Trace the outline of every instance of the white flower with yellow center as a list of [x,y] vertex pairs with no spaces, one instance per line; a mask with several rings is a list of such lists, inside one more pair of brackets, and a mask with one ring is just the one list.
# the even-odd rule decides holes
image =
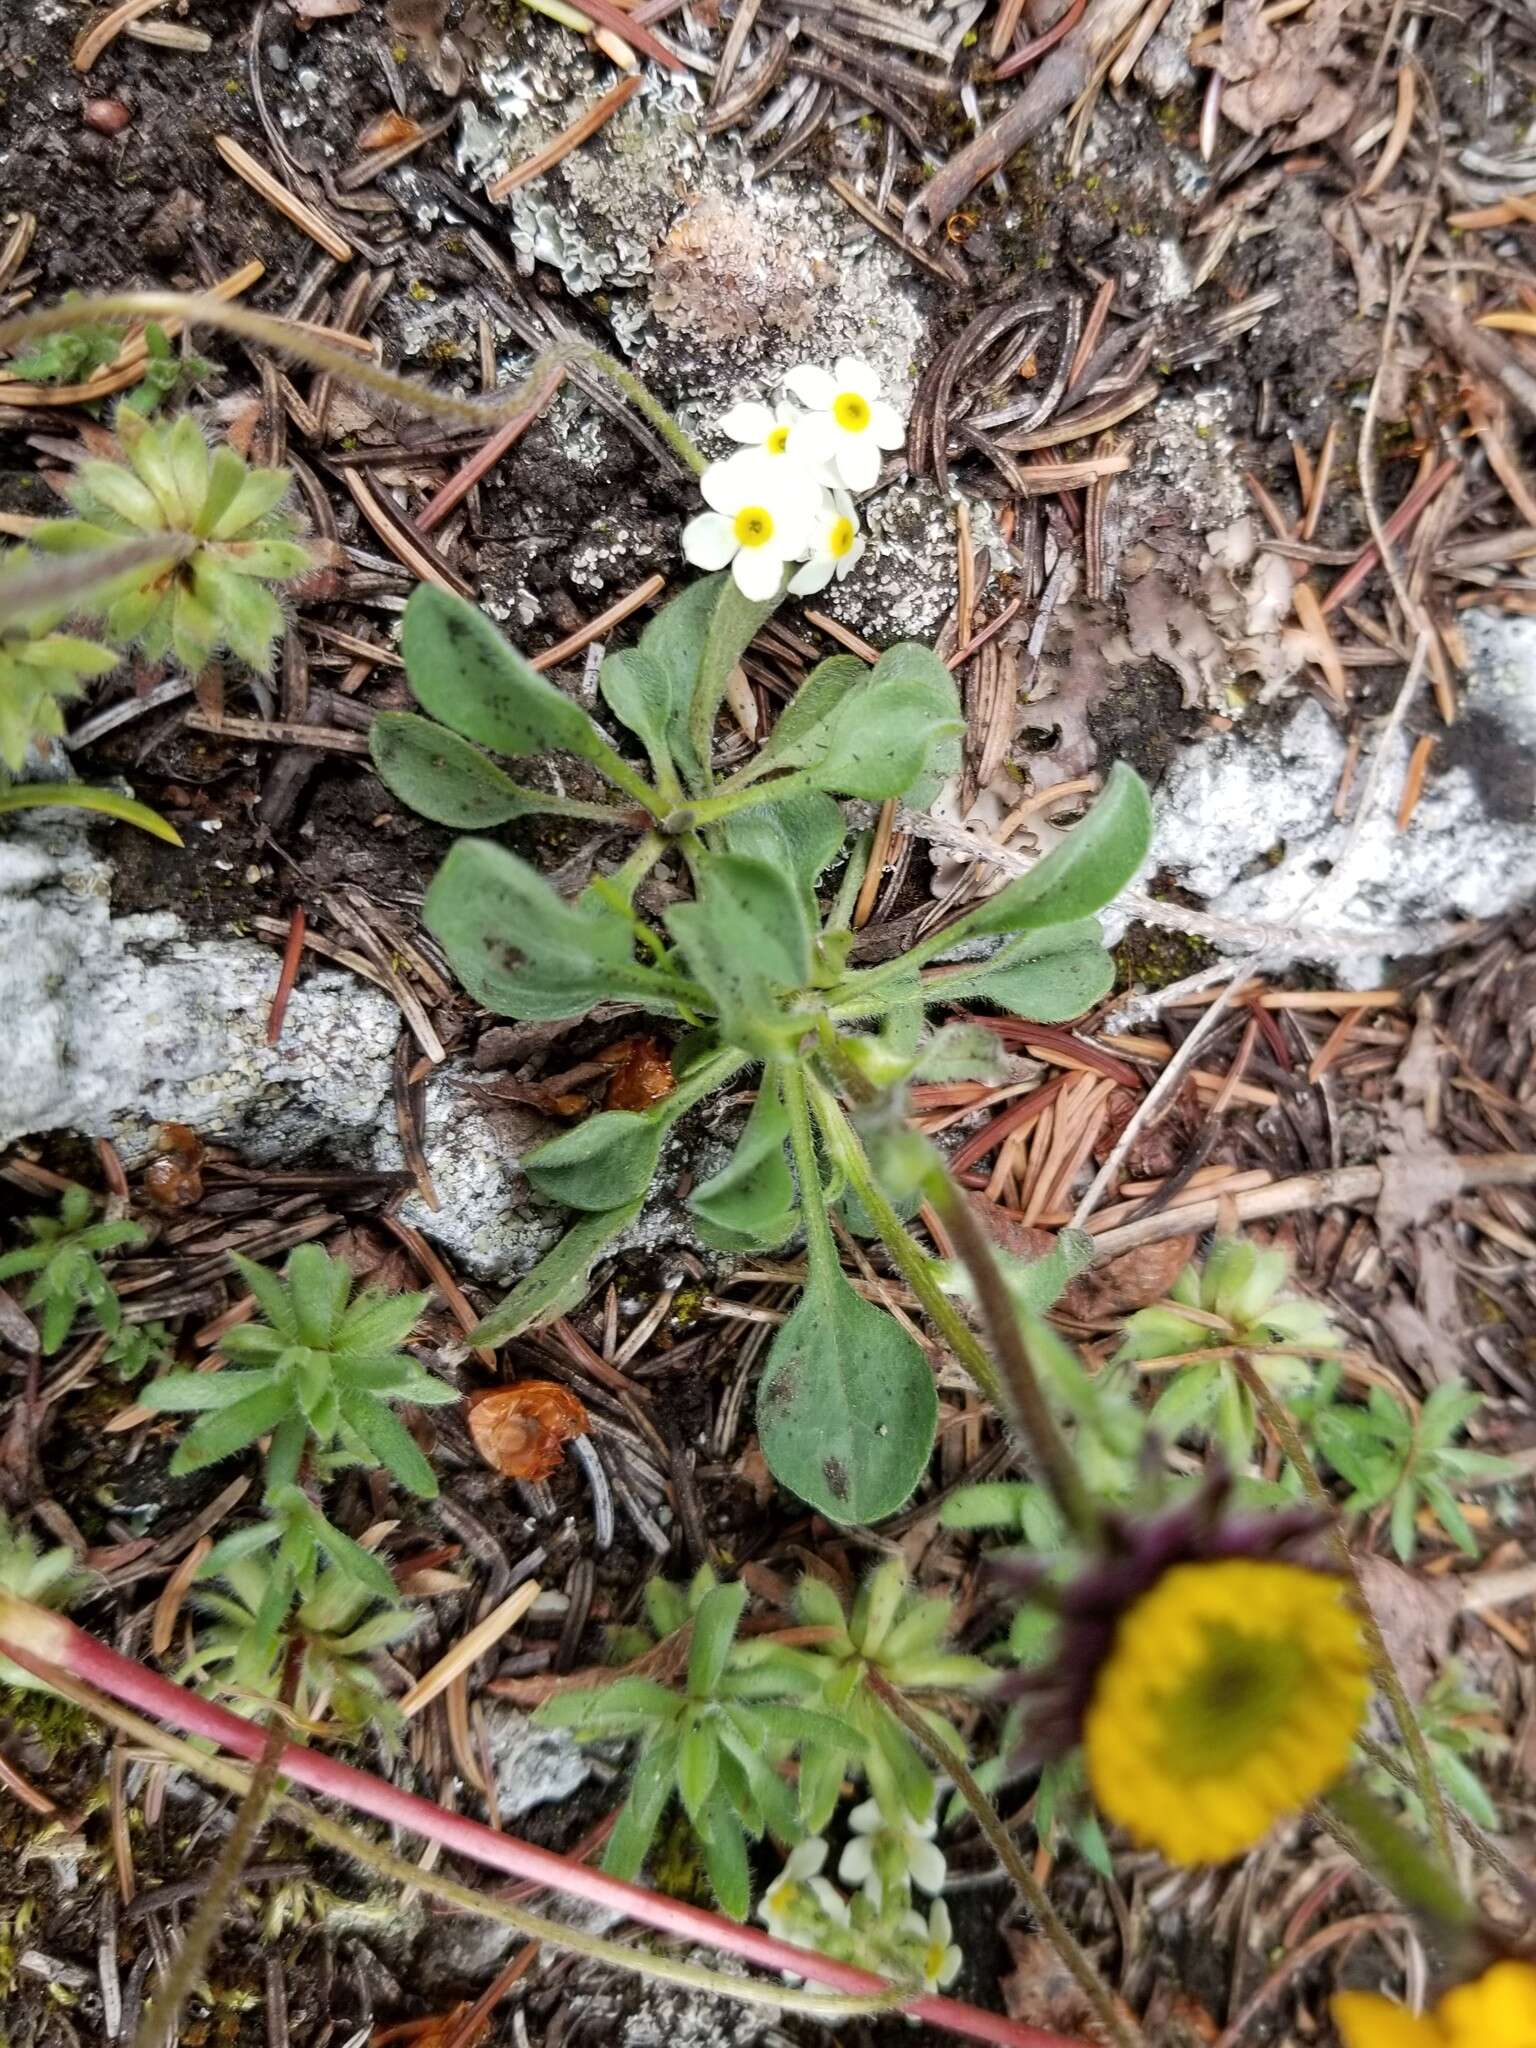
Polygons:
[[895,408],[880,396],[879,372],[857,358],[847,357],[838,360],[833,373],[813,365],[800,365],[788,372],[784,380],[789,392],[810,410],[805,418],[791,423],[786,447],[791,457],[808,465],[829,461],[849,490],[869,490],[878,482],[882,450],[900,449],[905,440],[905,427]]
[[934,1841],[936,1821],[919,1821],[904,1813],[900,1828],[888,1826],[875,1799],[869,1799],[853,1809],[849,1819],[852,1837],[845,1847],[838,1867],[838,1878],[845,1884],[862,1886],[877,1908],[881,1904],[879,1859],[882,1848],[895,1847],[899,1861],[914,1885],[931,1894],[941,1890],[948,1872],[945,1857]]
[[[783,401],[772,407],[761,401],[744,401],[732,407],[717,423],[718,430],[740,444],[744,453],[760,455],[770,460],[789,460],[790,430],[805,417],[799,407]],[[830,485],[834,480],[831,470],[824,465],[817,465],[811,472],[817,481]]]
[[953,1940],[950,1912],[942,1899],[931,1902],[926,1922],[915,1910],[903,1917],[902,1930],[921,1946],[921,1970],[925,1989],[930,1992],[945,1989],[955,1980],[963,1964],[963,1951]]
[[681,539],[686,560],[708,571],[729,566],[740,590],[750,601],[765,602],[779,595],[785,566],[804,557],[812,543],[822,496],[819,486],[796,465],[748,452],[709,466],[700,478],[700,491],[710,509],[690,520]]
[[836,576],[839,581],[845,579],[861,558],[868,543],[859,528],[850,495],[835,488],[824,501],[815,532],[809,559],[790,581],[789,589],[792,594],[803,595],[819,592]]
[[811,1837],[794,1847],[778,1877],[767,1888],[755,1912],[777,1939],[790,1940],[805,1936],[823,1918],[845,1927],[849,1920],[849,1906],[827,1879],[820,1875],[828,1855],[828,1843],[821,1837]]

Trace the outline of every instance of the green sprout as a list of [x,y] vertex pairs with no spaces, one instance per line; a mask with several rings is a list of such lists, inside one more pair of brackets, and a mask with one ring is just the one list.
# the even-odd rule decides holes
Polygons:
[[[118,360],[124,339],[119,331],[97,322],[83,321],[78,325],[41,337],[10,360],[7,368],[15,377],[39,384],[70,384],[87,380],[95,372]],[[68,304],[75,294],[68,294],[62,303]]]
[[0,770],[19,774],[30,746],[41,740],[61,737],[65,730],[62,704],[80,695],[84,684],[109,672],[119,664],[119,654],[93,641],[56,630],[71,609],[66,603],[28,611],[18,618],[4,608],[5,584],[14,581],[31,558],[20,547],[0,556]]
[[[1479,1761],[1491,1762],[1510,1749],[1509,1737],[1499,1730],[1501,1715],[1497,1700],[1467,1684],[1459,1665],[1452,1659],[1427,1688],[1418,1704],[1418,1715],[1436,1778],[1446,1796],[1478,1825],[1493,1834],[1501,1830],[1500,1816],[1474,1765]],[[1378,1797],[1402,1810],[1419,1834],[1429,1833],[1422,1799],[1412,1784],[1405,1784],[1378,1765],[1368,1765],[1364,1772],[1365,1782]]]
[[[566,902],[529,862],[485,837],[458,840],[426,896],[425,919],[469,993],[493,1012],[529,1021],[579,1016],[616,997],[686,1026],[672,1093],[645,1112],[603,1111],[524,1156],[534,1190],[578,1213],[579,1221],[475,1333],[495,1345],[570,1306],[594,1261],[638,1216],[678,1118],[756,1071],[756,1100],[728,1165],[688,1197],[701,1237],[732,1252],[777,1249],[803,1231],[808,1252],[805,1292],[768,1349],[756,1414],[765,1459],[779,1480],[835,1522],[869,1523],[901,1507],[927,1468],[938,1418],[931,1364],[915,1338],[846,1280],[829,1212],[877,1233],[929,1304],[939,1285],[932,1263],[901,1227],[938,1155],[901,1122],[899,1088],[939,1047],[924,1035],[928,1008],[968,998],[1043,1021],[1076,1018],[1109,992],[1114,974],[1095,916],[1139,867],[1150,838],[1150,803],[1137,776],[1117,767],[1095,807],[1058,850],[898,958],[869,968],[853,965],[851,917],[870,841],[850,839],[838,798],[927,800],[950,769],[963,723],[951,674],[929,649],[898,644],[871,666],[841,655],[815,667],[755,757],[718,785],[708,766],[713,725],[730,671],[773,606],[745,601],[727,573],[692,585],[657,616],[634,649],[609,655],[598,676],[603,701],[645,748],[653,780],[642,778],[585,712],[527,664],[471,605],[426,587],[408,603],[401,644],[411,689],[433,717],[385,713],[371,729],[375,763],[392,791],[439,822],[473,831],[542,811],[591,816],[643,836],[629,861]],[[513,782],[483,749],[518,759],[558,751],[585,759],[628,803],[592,806]],[[653,928],[634,907],[638,885],[671,853],[685,866],[693,891]],[[837,863],[843,876],[825,912],[816,888]],[[972,958],[925,974],[958,945]]]
[[[16,1528],[0,1510],[0,1591],[17,1599],[56,1611],[64,1611],[85,1593],[90,1582],[72,1551],[63,1546],[44,1551],[30,1532]],[[0,1656],[0,1683],[22,1690],[48,1691],[46,1683],[4,1656]]]
[[40,1339],[44,1354],[56,1353],[69,1335],[79,1313],[88,1307],[102,1331],[115,1334],[123,1324],[119,1297],[99,1262],[101,1254],[144,1243],[147,1233],[141,1225],[125,1220],[92,1221],[96,1206],[85,1188],[73,1185],[63,1194],[57,1219],[38,1214],[27,1219],[23,1227],[32,1242],[0,1256],[0,1285],[18,1276],[33,1275],[31,1285],[22,1298],[23,1307],[41,1310]]
[[1474,1482],[1512,1477],[1517,1468],[1506,1459],[1455,1442],[1484,1399],[1455,1378],[1434,1387],[1416,1418],[1382,1386],[1371,1385],[1365,1406],[1341,1403],[1325,1408],[1314,1421],[1313,1435],[1317,1450],[1354,1489],[1344,1505],[1346,1511],[1366,1512],[1388,1505],[1392,1545],[1404,1564],[1411,1562],[1417,1546],[1419,1510],[1426,1509],[1465,1554],[1476,1557],[1479,1548],[1454,1493]]
[[[814,1647],[791,1647],[763,1638],[741,1645],[740,1670],[844,1725],[862,1744],[858,1764],[887,1824],[894,1828],[931,1819],[937,1794],[934,1776],[903,1726],[880,1696],[880,1685],[901,1693],[951,1693],[972,1688],[992,1676],[984,1661],[943,1647],[954,1620],[954,1601],[913,1592],[902,1560],[889,1557],[867,1576],[848,1612],[832,1586],[811,1575],[796,1590],[796,1610],[802,1622],[828,1632]],[[837,1803],[843,1769],[842,1755],[816,1742],[801,1756],[800,1807],[805,1826],[815,1834],[824,1829]],[[963,1741],[950,1719],[934,1706],[920,1708],[924,1723],[945,1750],[963,1755]]]
[[115,1366],[120,1383],[130,1383],[152,1370],[157,1371],[169,1363],[174,1353],[174,1341],[165,1324],[158,1321],[135,1325],[124,1324],[112,1338],[103,1356],[103,1363]]
[[78,517],[42,523],[32,535],[34,545],[45,552],[78,555],[119,547],[128,539],[164,541],[164,552],[147,566],[125,571],[89,593],[87,607],[103,610],[106,634],[115,645],[136,647],[153,660],[170,654],[189,671],[198,671],[224,647],[262,673],[269,672],[285,616],[271,586],[302,577],[313,565],[313,550],[299,538],[300,522],[285,506],[292,480],[284,469],[254,469],[229,445],[212,451],[191,414],[149,425],[130,406],[119,405],[113,423],[125,460],[90,459],[82,464],[66,495]]
[[[1282,1291],[1290,1269],[1285,1253],[1277,1247],[1262,1249],[1247,1239],[1227,1239],[1215,1244],[1203,1265],[1187,1265],[1170,1290],[1169,1302],[1140,1310],[1126,1320],[1117,1363],[1185,1359],[1151,1410],[1150,1425],[1172,1443],[1189,1433],[1207,1436],[1218,1445],[1235,1472],[1247,1470],[1257,1430],[1254,1404],[1235,1363],[1238,1353],[1282,1402],[1304,1397],[1314,1377],[1310,1360],[1338,1349],[1338,1337],[1324,1310],[1314,1302]],[[1187,1355],[1205,1350],[1220,1354],[1207,1362]]]
[[353,1280],[348,1265],[312,1243],[291,1252],[282,1278],[236,1254],[235,1262],[262,1315],[224,1333],[220,1349],[240,1368],[217,1373],[174,1372],[150,1383],[141,1396],[146,1406],[161,1412],[195,1412],[203,1415],[178,1446],[171,1463],[172,1474],[194,1473],[270,1436],[265,1468],[268,1496],[296,1483],[307,1452],[311,1471],[322,1477],[347,1464],[383,1467],[402,1487],[424,1499],[437,1495],[433,1470],[389,1402],[440,1405],[458,1400],[457,1391],[424,1372],[401,1347],[418,1320],[429,1296],[423,1293],[391,1297],[369,1289],[350,1299]]
[[249,1556],[225,1560],[219,1574],[227,1591],[201,1590],[195,1597],[196,1607],[208,1619],[180,1676],[210,1682],[240,1710],[253,1715],[266,1705],[283,1699],[301,1732],[313,1727],[323,1707],[347,1730],[374,1728],[389,1736],[399,1729],[400,1716],[369,1660],[373,1653],[402,1641],[414,1630],[415,1617],[395,1601],[392,1581],[388,1600],[347,1570],[328,1564],[321,1568],[311,1591],[292,1608],[294,1585],[285,1570],[270,1560]]
[[735,1636],[748,1594],[740,1584],[719,1584],[706,1566],[685,1591],[658,1579],[646,1587],[647,1615],[658,1643],[688,1629],[686,1666],[680,1691],[641,1675],[624,1675],[604,1685],[556,1695],[541,1706],[536,1717],[542,1725],[566,1728],[583,1741],[635,1736],[640,1741],[629,1792],[608,1841],[603,1867],[630,1880],[638,1875],[671,1799],[679,1799],[702,1846],[708,1878],[722,1909],[739,1921],[752,1903],[747,1843],[769,1833],[781,1844],[797,1843],[805,1832],[803,1812],[777,1766],[800,1752],[802,1792],[809,1755],[833,1759],[834,1792],[844,1761],[862,1748],[862,1738],[840,1717],[770,1696],[783,1690],[780,1675],[749,1666]]

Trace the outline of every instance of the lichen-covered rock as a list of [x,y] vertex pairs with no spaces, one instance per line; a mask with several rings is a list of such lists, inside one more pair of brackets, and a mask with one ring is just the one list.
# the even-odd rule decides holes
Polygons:
[[245,940],[193,941],[169,913],[114,919],[110,911],[110,866],[95,855],[79,821],[61,816],[11,826],[0,839],[0,1017],[6,1018],[7,1058],[0,1084],[0,1145],[27,1134],[66,1127],[113,1138],[130,1161],[146,1152],[155,1123],[181,1121],[262,1161],[326,1150],[344,1157],[375,1124],[390,1091],[389,1063],[400,1022],[389,999],[344,973],[323,969],[305,977],[293,993],[279,1046],[266,1045],[266,1022],[279,970],[273,950]]

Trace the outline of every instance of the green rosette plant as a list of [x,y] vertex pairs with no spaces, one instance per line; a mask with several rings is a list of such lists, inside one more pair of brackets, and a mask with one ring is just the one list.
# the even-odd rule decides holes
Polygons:
[[[929,1035],[927,1011],[965,998],[1045,1022],[1076,1018],[1108,992],[1114,975],[1095,917],[1140,866],[1150,839],[1149,797],[1132,771],[1117,767],[1091,812],[1054,853],[894,961],[856,966],[850,924],[869,838],[853,840],[838,798],[925,800],[950,768],[962,722],[952,676],[930,649],[901,643],[870,666],[841,655],[816,666],[751,761],[717,784],[707,762],[726,677],[772,607],[747,601],[724,574],[691,586],[598,675],[604,703],[644,746],[653,779],[642,778],[588,715],[516,654],[470,604],[425,587],[408,604],[402,643],[411,689],[433,717],[386,713],[373,727],[374,760],[394,793],[443,824],[479,830],[538,811],[596,813],[639,837],[631,857],[566,901],[528,861],[483,836],[457,841],[427,894],[424,917],[469,993],[492,1011],[518,1019],[577,1018],[611,998],[639,1004],[687,1029],[674,1057],[675,1091],[646,1112],[604,1111],[528,1154],[522,1163],[536,1192],[577,1212],[576,1226],[475,1333],[492,1345],[565,1311],[580,1294],[594,1259],[632,1223],[658,1173],[668,1135],[688,1109],[756,1074],[756,1099],[727,1166],[692,1192],[688,1203],[704,1241],[735,1253],[776,1249],[803,1233],[808,1254],[805,1291],[771,1346],[761,1380],[757,1424],[767,1462],[782,1482],[836,1522],[871,1522],[898,1509],[916,1487],[932,1448],[938,1410],[931,1366],[916,1339],[844,1277],[831,1217],[835,1208],[889,1245],[902,1270],[931,1263],[901,1228],[937,1158],[901,1120],[901,1087],[933,1057],[953,1064],[952,1044]],[[515,759],[562,751],[592,765],[625,801],[594,806],[513,782],[484,749]],[[669,853],[680,857],[693,889],[653,926],[636,911],[637,887]],[[839,863],[840,883],[824,911],[817,885]]]

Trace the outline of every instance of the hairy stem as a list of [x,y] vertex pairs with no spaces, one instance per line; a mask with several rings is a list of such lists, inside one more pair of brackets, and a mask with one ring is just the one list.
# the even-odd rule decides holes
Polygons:
[[948,1774],[1008,1877],[1094,2010],[1116,2048],[1144,2048],[1140,2031],[1126,2016],[1085,1951],[1061,1919],[1043,1886],[1039,1883],[999,1815],[963,1759],[939,1743],[932,1730],[909,1700],[879,1674],[870,1672],[866,1681],[941,1772]]
[[1454,1868],[1446,1806],[1421,1727],[1369,1603],[1347,1537],[1332,1516],[1332,1503],[1292,1418],[1247,1356],[1239,1353],[1233,1363],[1282,1450],[1300,1478],[1310,1500],[1330,1513],[1328,1539],[1339,1567],[1354,1586],[1373,1675],[1391,1705],[1413,1767],[1416,1784],[1428,1818],[1435,1846],[1447,1870]]
[[996,1259],[967,1196],[940,1164],[928,1179],[927,1192],[971,1280],[979,1310],[1002,1372],[1011,1418],[1070,1528],[1085,1542],[1094,1542],[1099,1528],[1098,1511],[1048,1403],[1031,1360],[1018,1313]]
[[918,1299],[930,1321],[983,1394],[996,1405],[1002,1405],[1003,1387],[985,1346],[938,1284],[932,1261],[914,1241],[876,1181],[858,1135],[831,1093],[813,1083],[816,1116],[848,1179],[900,1273]]
[[840,1256],[827,1213],[816,1150],[805,1073],[798,1063],[786,1060],[778,1068],[779,1083],[789,1122],[791,1144],[805,1225],[808,1267],[813,1271],[840,1267]]
[[571,355],[597,369],[616,385],[657,430],[683,462],[698,476],[707,467],[706,459],[672,414],[655,396],[638,376],[606,352],[586,344],[565,344]]

